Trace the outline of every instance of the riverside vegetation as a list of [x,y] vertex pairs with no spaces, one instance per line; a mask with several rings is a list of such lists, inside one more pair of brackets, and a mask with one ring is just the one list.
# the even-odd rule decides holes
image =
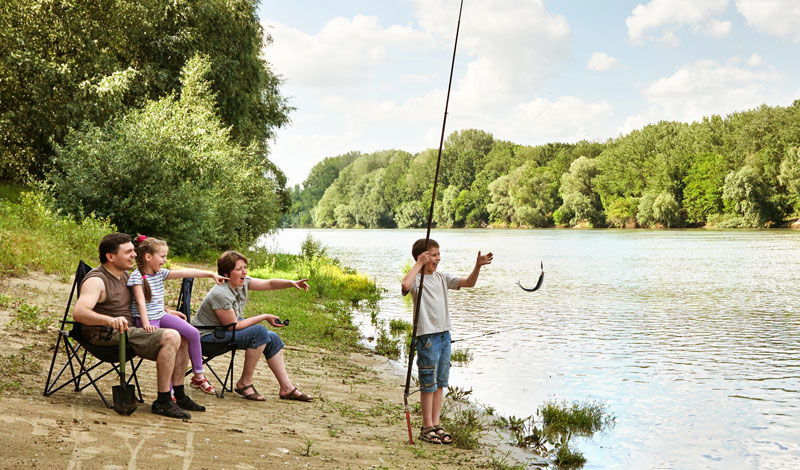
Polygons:
[[[800,99],[787,106],[765,106],[724,116],[713,115],[693,124],[663,121],[602,142],[551,143],[532,147],[495,139],[489,131],[470,129],[452,132],[445,141],[433,220],[437,227],[546,227],[550,226],[611,227],[682,227],[713,226],[721,228],[775,226],[800,215]],[[435,148],[414,154],[396,150],[384,150],[368,154],[353,152],[325,159],[313,167],[305,181],[291,189],[292,207],[284,222],[293,227],[324,227],[405,228],[426,226],[431,196],[432,177],[437,155]]]

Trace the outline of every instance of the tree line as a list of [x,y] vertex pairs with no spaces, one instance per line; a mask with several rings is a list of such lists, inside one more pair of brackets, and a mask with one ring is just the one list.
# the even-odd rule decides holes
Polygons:
[[[574,226],[593,227],[686,227],[754,228],[776,225],[800,213],[800,99],[787,107],[765,106],[724,116],[713,115],[693,124],[663,121],[603,142],[552,143],[533,147],[495,139],[490,132],[470,129],[450,133],[444,145],[433,221],[440,227],[479,227],[483,226],[524,227]],[[325,159],[314,166],[305,181],[290,190],[292,205],[283,222],[288,226],[391,228],[423,227],[427,223],[437,151],[431,148],[414,155],[404,151],[386,150],[368,154],[353,152]]]
[[164,236],[178,251],[190,253],[254,241],[260,235],[276,228],[289,205],[285,176],[269,159],[267,143],[277,129],[287,124],[292,108],[280,92],[280,77],[273,72],[260,51],[272,39],[263,30],[256,13],[257,0],[5,0],[0,3],[0,180],[35,185],[51,195],[54,206],[77,219],[90,214],[111,220],[121,231]]

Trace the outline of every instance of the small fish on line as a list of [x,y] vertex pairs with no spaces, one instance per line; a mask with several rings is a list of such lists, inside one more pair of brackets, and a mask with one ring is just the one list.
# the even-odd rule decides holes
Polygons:
[[520,280],[519,282],[518,280],[516,284],[522,289],[527,292],[533,292],[537,290],[542,286],[544,275],[543,266],[543,262],[540,261],[541,265],[540,263],[541,272],[536,285],[532,288],[527,288],[521,285]]

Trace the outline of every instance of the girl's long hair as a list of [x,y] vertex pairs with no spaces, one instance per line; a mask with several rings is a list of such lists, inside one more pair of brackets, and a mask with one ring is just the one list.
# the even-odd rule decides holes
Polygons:
[[[143,281],[142,285],[145,298],[148,303],[152,298],[152,292],[144,271],[145,263],[145,254],[155,255],[157,249],[161,247],[167,247],[167,243],[163,240],[153,237],[146,237],[142,235],[138,235],[133,241],[136,253],[136,264],[142,276]],[[139,314],[146,314],[146,312],[142,313]]]

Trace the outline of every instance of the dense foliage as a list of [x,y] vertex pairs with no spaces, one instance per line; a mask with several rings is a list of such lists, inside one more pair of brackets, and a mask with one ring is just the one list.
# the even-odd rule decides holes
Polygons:
[[[578,226],[601,227],[676,227],[710,225],[722,227],[762,227],[777,224],[800,213],[800,99],[787,107],[762,107],[721,117],[716,115],[691,124],[663,121],[604,142],[555,143],[531,147],[493,139],[491,134],[476,129],[453,132],[445,142],[433,222],[442,227],[508,226],[515,227]],[[315,166],[303,186],[292,189],[293,204],[286,221],[289,226],[346,227],[424,227],[430,206],[436,151],[429,149],[414,155],[392,149],[364,155],[353,153],[327,159]]]
[[[283,186],[283,175],[267,160],[267,142],[277,128],[287,123],[290,107],[278,91],[279,79],[260,55],[264,41],[272,40],[263,30],[256,13],[257,0],[92,0],[4,0],[0,5],[0,170],[0,180],[19,180],[30,176],[39,179],[49,167],[57,145],[63,145],[69,130],[89,123],[99,126],[114,117],[181,90],[180,73],[188,59],[198,54],[208,57],[211,63],[209,78],[222,122],[231,128],[231,139],[246,147],[255,142],[258,155]],[[282,189],[278,196],[286,199]]]
[[278,225],[282,212],[278,193],[283,183],[260,157],[257,145],[239,146],[214,109],[215,97],[207,80],[212,65],[207,59],[196,57],[187,62],[182,78],[182,92],[179,98],[171,95],[109,121],[101,128],[89,123],[65,136],[65,146],[57,146],[53,169],[46,174],[49,188],[59,207],[76,218],[91,213],[113,220],[121,231],[133,234],[140,233],[162,237],[178,252],[194,254],[210,249],[249,244]]

